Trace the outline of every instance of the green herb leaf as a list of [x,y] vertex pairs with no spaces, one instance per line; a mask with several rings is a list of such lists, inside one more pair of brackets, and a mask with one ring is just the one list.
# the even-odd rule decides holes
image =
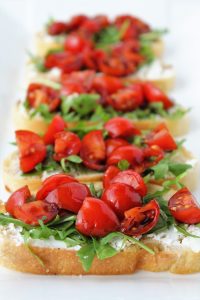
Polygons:
[[49,111],[49,109],[48,105],[44,104],[40,104],[37,108],[35,108],[33,112],[30,114],[30,118],[36,117],[34,116],[38,114],[39,114],[43,117],[46,122],[50,122],[52,120],[53,116]]
[[153,42],[157,40],[163,35],[167,33],[168,31],[167,29],[164,29],[160,30],[153,30],[151,31],[140,35],[140,40],[143,42]]
[[83,268],[87,273],[91,267],[93,260],[95,256],[95,251],[94,246],[92,242],[89,243],[83,246],[82,247],[77,253],[77,255],[79,258],[83,266]]
[[187,170],[192,168],[192,166],[191,165],[182,163],[170,162],[169,167],[169,171],[175,175],[176,176],[182,175],[181,174],[186,172]]
[[122,171],[127,170],[129,168],[130,164],[127,160],[124,159],[119,161],[117,167],[118,165],[118,168]]
[[186,230],[185,226],[183,224],[179,224],[179,225],[176,224],[174,225],[177,230],[185,236],[187,237],[200,238],[200,236],[199,236],[192,234]]
[[110,245],[108,244],[103,244],[102,245],[101,240],[98,240],[93,238],[93,243],[94,247],[97,257],[101,260],[111,257],[117,254],[119,252]]
[[35,66],[36,70],[38,70],[40,72],[46,72],[47,70],[44,64],[44,60],[43,58],[38,56],[34,56],[31,52],[27,52],[30,59],[34,66]]
[[66,156],[66,160],[67,160],[74,163],[79,164],[83,162],[82,158],[80,156],[76,155],[71,155],[67,157]]

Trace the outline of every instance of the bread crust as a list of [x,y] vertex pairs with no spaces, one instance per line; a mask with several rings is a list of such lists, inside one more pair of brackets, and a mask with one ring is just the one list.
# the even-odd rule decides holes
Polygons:
[[[181,118],[176,119],[166,118],[153,119],[137,120],[133,120],[134,125],[138,128],[142,130],[153,129],[160,123],[163,122],[166,124],[170,131],[173,136],[178,136],[185,135],[189,130],[189,118],[188,114],[186,114]],[[47,131],[48,125],[48,124],[44,119],[39,116],[36,116],[32,118],[30,118],[29,114],[25,111],[21,112],[20,109],[20,105],[23,105],[19,102],[18,101],[14,108],[13,113],[13,118],[14,126],[16,130],[21,129],[29,130],[35,132],[39,134],[43,133],[43,134]],[[76,124],[73,122],[68,122],[68,125],[69,129],[74,127]],[[90,124],[89,120],[87,123]]]
[[[62,249],[58,248],[49,248],[30,246],[28,247],[24,244],[17,245],[10,239],[5,237],[0,244],[0,263],[1,265],[14,270],[28,273],[44,275],[110,275],[131,274],[139,270],[158,272],[168,271],[177,274],[189,274],[197,272],[200,272],[200,252],[196,253],[189,249],[185,248],[165,248],[164,245],[153,240],[143,239],[143,243],[150,247],[155,253],[154,255],[147,252],[136,245],[132,245],[126,248],[113,257],[103,260],[99,260],[96,256],[93,262],[91,268],[88,273],[84,271],[75,250]],[[44,263],[42,265],[38,258]]]
[[[19,152],[15,151],[6,158],[3,163],[3,181],[5,186],[8,191],[13,192],[23,186],[27,185],[32,193],[35,194],[37,190],[38,190],[42,183],[42,176],[36,175],[38,176],[30,176],[32,175],[25,176],[21,176],[19,172],[19,166],[18,153]],[[195,162],[192,168],[187,172],[186,176],[182,179],[182,183],[186,185],[189,189],[194,190],[198,183],[199,163],[190,152],[183,148],[181,152],[178,153],[178,158],[181,157],[181,161],[186,162],[194,159]],[[102,187],[102,183],[103,173],[93,173],[91,174],[85,174],[75,177],[81,182],[86,184],[93,183],[97,189],[98,188]],[[163,181],[151,181],[148,185],[149,192],[153,193],[152,192],[161,188]]]

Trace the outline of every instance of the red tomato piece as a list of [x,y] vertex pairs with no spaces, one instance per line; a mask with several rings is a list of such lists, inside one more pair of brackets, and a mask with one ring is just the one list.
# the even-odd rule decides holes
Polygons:
[[146,143],[150,146],[156,145],[158,146],[165,151],[171,151],[177,149],[177,145],[174,139],[170,133],[167,129],[163,129],[157,132],[153,132],[148,135],[147,135],[146,139]]
[[49,109],[50,112],[55,111],[60,104],[61,100],[59,96],[59,92],[50,87],[44,85],[39,83],[31,83],[28,88],[26,98],[30,106],[30,107],[37,108],[40,104],[44,104],[48,105]]
[[80,152],[81,146],[81,141],[79,137],[75,133],[64,131],[56,133],[55,137],[55,141],[54,152],[55,152],[54,157],[55,160],[60,161],[61,159],[70,155],[76,155]]
[[101,170],[105,169],[106,149],[105,143],[103,138],[103,134],[101,130],[95,130],[90,132],[83,137],[81,146],[80,155],[86,167],[96,170]]
[[7,201],[5,205],[6,210],[9,214],[14,215],[14,211],[16,207],[21,206],[31,197],[30,191],[27,185],[17,190],[13,193],[11,195]]
[[84,184],[76,182],[69,182],[71,183],[67,183],[60,185],[55,189],[49,193],[45,199],[48,203],[52,203],[56,204],[59,208],[67,210],[76,213],[78,213],[79,209],[80,209],[85,198],[91,196],[89,188]]
[[114,77],[105,75],[95,76],[93,83],[93,87],[96,91],[102,93],[100,92],[105,91],[109,94],[112,94],[116,92],[120,89],[123,88],[123,84],[121,79]]
[[[157,164],[160,160],[164,158],[164,152],[159,146],[155,145],[153,145],[153,146],[145,148],[144,148],[143,152],[144,156],[144,169],[151,167]],[[152,157],[154,158],[152,161]]]
[[106,154],[108,158],[114,150],[122,146],[126,146],[130,144],[125,140],[120,138],[116,138],[114,139],[108,139],[105,141],[106,145]]
[[108,166],[112,165],[116,165],[119,161],[123,160],[127,160],[133,168],[139,165],[143,162],[143,153],[142,149],[139,148],[134,145],[129,145],[127,146],[123,146],[119,147],[111,153],[107,160],[107,164]]
[[143,93],[142,89],[141,84],[137,83],[138,84],[135,84],[126,88],[119,90],[115,94],[111,95],[112,96],[108,98],[109,100],[108,102],[115,110],[127,112],[125,111],[131,111],[137,108],[142,104],[144,99],[143,97]]
[[125,212],[125,219],[122,221],[121,226],[121,231],[126,234],[132,236],[138,236],[148,232],[153,228],[154,228],[158,221],[160,213],[160,209],[158,204],[156,200],[151,200],[150,202],[142,207],[136,207],[129,210]]
[[168,98],[164,92],[163,92],[157,87],[153,84],[149,82],[147,82],[143,84],[143,88],[145,97],[148,103],[160,102],[163,103],[164,108],[167,109],[168,109],[175,105],[174,104],[173,101]]
[[115,117],[108,121],[104,126],[104,127],[108,132],[109,136],[112,138],[116,138],[120,137],[125,138],[130,137],[136,135],[140,133],[140,130],[136,128],[130,120],[120,117]]
[[70,73],[81,69],[83,65],[83,57],[81,53],[75,55],[69,52],[60,52],[56,53],[53,53],[49,54],[45,57],[45,61],[44,63],[46,68],[49,69],[56,67],[60,69],[65,73]]
[[108,188],[112,180],[120,171],[118,167],[114,166],[109,166],[105,172],[103,176],[103,186],[104,188]]
[[64,183],[78,182],[74,177],[64,174],[56,174],[50,176],[42,182],[42,186],[41,186],[36,195],[36,199],[39,200],[44,200],[51,191],[52,191],[61,185],[66,184]]
[[66,32],[68,28],[66,23],[58,21],[52,23],[48,26],[47,30],[48,32],[48,34],[55,36],[55,35],[59,35],[65,33],[66,33]]
[[147,188],[141,175],[136,172],[132,170],[124,170],[126,171],[119,172],[111,181],[111,183],[123,183],[132,186],[136,192],[140,194],[142,197],[146,195],[147,191]]
[[46,156],[46,148],[43,139],[38,135],[37,134],[27,130],[17,130],[15,133],[16,137],[16,141],[19,149],[20,169],[25,173],[33,170],[37,164],[41,163],[44,159]]
[[58,210],[56,205],[47,203],[43,201],[31,201],[33,202],[26,203],[19,207],[16,207],[14,211],[14,217],[22,221],[27,224],[34,225],[32,226],[39,225],[39,220],[43,220],[44,223],[48,223],[50,221],[55,218],[58,213]]
[[88,18],[87,16],[83,15],[77,15],[73,17],[72,17],[69,23],[68,24],[69,29],[72,30],[78,29]]
[[122,183],[114,183],[109,186],[109,187],[105,189],[101,199],[109,205],[121,220],[124,216],[124,212],[134,207],[137,207],[142,205],[142,200],[140,194],[136,192],[132,186]]
[[79,53],[84,50],[84,48],[88,47],[91,48],[92,46],[92,42],[88,40],[83,39],[80,35],[76,33],[71,33],[73,34],[68,35],[64,43],[64,47],[65,51],[69,51],[75,54]]
[[119,221],[116,215],[110,207],[103,201],[102,200],[90,197],[86,197],[84,201],[82,206],[78,213],[76,223],[76,229],[81,233],[87,236],[100,237],[102,237],[108,234],[108,233],[116,231],[119,227]]
[[55,140],[55,134],[59,132],[64,131],[64,130],[67,126],[67,125],[61,116],[57,115],[55,115],[48,127],[46,132],[43,137],[45,144],[53,144]]
[[200,223],[200,207],[194,196],[193,197],[192,193],[185,187],[175,193],[170,199],[168,205],[170,212],[175,219],[180,222],[182,222],[188,224],[195,224]]

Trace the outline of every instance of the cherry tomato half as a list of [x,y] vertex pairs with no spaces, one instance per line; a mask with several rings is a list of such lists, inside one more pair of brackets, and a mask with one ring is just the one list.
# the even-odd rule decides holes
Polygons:
[[83,137],[82,142],[80,153],[81,158],[83,159],[83,163],[89,168],[96,170],[101,170],[105,169],[106,149],[105,143],[103,138],[103,134],[101,130],[95,130],[90,132]]
[[175,105],[174,104],[160,89],[153,84],[149,82],[147,82],[143,84],[143,88],[145,97],[147,101],[148,102],[150,103],[159,102],[163,103],[164,108],[167,109],[168,109]]
[[43,139],[38,135],[37,134],[27,130],[17,130],[15,133],[16,137],[16,141],[19,149],[20,158],[19,156],[20,162],[20,169],[25,173],[30,171],[34,169],[37,164],[43,161],[46,156],[46,148]]
[[132,186],[136,192],[140,194],[141,196],[145,196],[147,192],[147,188],[141,175],[136,172],[132,170],[124,170],[126,171],[119,172],[111,181],[111,183],[123,183]]
[[28,88],[26,98],[30,106],[30,107],[37,108],[40,104],[44,104],[48,105],[49,109],[50,112],[55,111],[60,104],[61,100],[59,96],[59,95],[58,91],[57,91],[52,88],[42,84],[38,83],[31,83]]
[[140,132],[133,124],[132,122],[127,119],[120,117],[115,117],[108,121],[104,126],[104,127],[108,132],[109,136],[112,138],[116,138],[120,137],[125,138],[135,135],[139,134]]
[[109,187],[105,189],[101,199],[109,205],[121,220],[124,216],[124,212],[134,207],[137,207],[142,205],[142,200],[140,195],[136,192],[132,186],[122,183],[114,183],[109,186]]
[[106,154],[108,158],[114,150],[122,146],[126,146],[130,144],[125,140],[120,138],[116,138],[114,139],[108,139],[105,141],[106,145]]
[[170,211],[172,215],[177,221],[182,222],[188,224],[193,224],[200,223],[200,207],[194,196],[191,193],[186,187],[184,187],[175,193],[170,199],[168,204],[169,208]]
[[16,207],[21,206],[31,197],[30,191],[28,187],[29,186],[25,186],[17,190],[13,193],[11,195],[7,201],[5,205],[6,210],[9,214],[14,215],[14,211]]
[[65,122],[61,116],[57,115],[55,115],[48,127],[46,132],[43,138],[46,145],[47,144],[53,144],[55,140],[55,134],[59,132],[64,131],[64,130],[67,126]]
[[91,196],[90,191],[88,187],[84,184],[76,182],[69,182],[71,183],[67,183],[60,185],[55,189],[49,193],[45,199],[48,203],[52,203],[56,204],[59,208],[67,210],[76,213],[78,213],[79,209],[80,209],[85,198]]
[[75,55],[69,52],[60,52],[56,53],[53,53],[49,54],[45,57],[45,61],[44,64],[47,69],[50,69],[56,67],[60,69],[65,73],[70,73],[81,69],[83,64],[83,58],[81,53]]
[[64,43],[64,47],[65,51],[69,51],[75,54],[79,53],[85,49],[83,48],[90,47],[88,48],[92,47],[92,42],[91,42],[88,40],[83,39],[80,35],[76,33],[72,33],[66,37],[66,39]]
[[66,184],[64,183],[78,182],[76,179],[71,176],[64,174],[58,174],[50,176],[42,182],[42,185],[38,191],[36,195],[36,199],[39,200],[44,200],[51,191],[52,191],[61,185]]
[[102,93],[102,91],[104,91],[108,93],[108,94],[112,94],[116,92],[120,89],[123,88],[123,84],[121,79],[114,77],[105,75],[95,76],[93,83],[93,88],[98,92]]
[[157,224],[159,217],[160,213],[160,209],[158,204],[156,200],[151,200],[149,203],[142,207],[136,207],[129,210],[125,212],[125,219],[122,221],[121,226],[121,231],[126,234],[132,236],[136,236],[141,235],[148,232]]
[[78,213],[76,223],[76,229],[83,234],[87,236],[102,237],[108,234],[108,233],[116,231],[119,227],[119,221],[116,215],[113,211],[108,205],[108,204],[103,201],[102,200],[90,197],[86,197],[84,201],[82,206]]
[[77,155],[79,152],[81,148],[81,141],[79,137],[75,133],[64,131],[56,133],[55,138],[55,143],[54,152],[55,150],[54,158],[55,160],[60,161],[61,159],[70,155]]
[[24,222],[25,223],[32,225],[39,225],[39,220],[43,220],[44,223],[48,223],[50,221],[55,218],[58,213],[58,210],[56,205],[47,203],[43,201],[34,201],[32,202],[26,203],[19,207],[19,206],[15,208],[14,213],[14,217]]
[[171,151],[177,149],[177,145],[174,139],[170,133],[167,129],[161,129],[161,130],[157,132],[153,132],[148,135],[147,135],[146,139],[146,143],[150,146],[156,145],[158,146],[165,151]]
[[51,23],[48,27],[47,29],[48,33],[48,34],[53,35],[53,36],[62,34],[66,32],[67,30],[67,24],[63,22],[58,21]]
[[103,186],[104,188],[108,188],[112,180],[120,171],[120,169],[118,167],[114,166],[109,166],[105,172],[103,176]]

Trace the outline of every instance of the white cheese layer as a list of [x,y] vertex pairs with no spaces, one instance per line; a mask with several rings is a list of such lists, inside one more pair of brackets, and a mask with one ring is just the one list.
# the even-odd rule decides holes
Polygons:
[[134,78],[138,78],[142,80],[153,80],[164,79],[173,78],[175,75],[174,69],[170,64],[169,66],[163,65],[161,61],[159,60],[154,60],[151,64],[145,65],[138,70],[133,76]]

